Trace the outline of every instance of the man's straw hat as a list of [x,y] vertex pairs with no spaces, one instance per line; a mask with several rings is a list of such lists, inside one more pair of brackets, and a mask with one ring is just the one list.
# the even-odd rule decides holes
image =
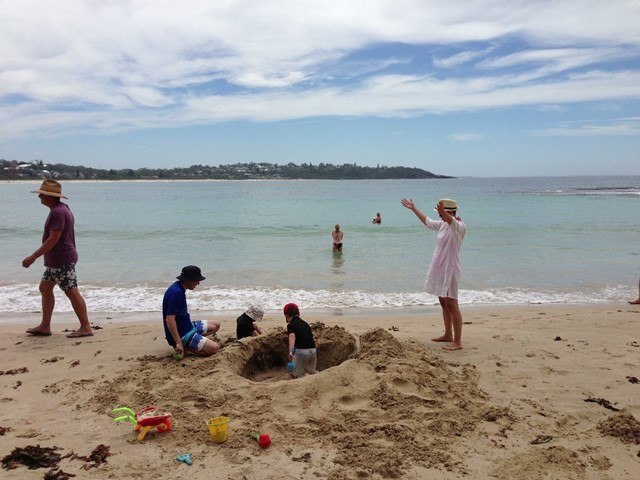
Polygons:
[[62,194],[62,188],[60,183],[54,180],[48,179],[43,181],[39,190],[31,191],[31,193],[36,193],[54,197],[63,198],[67,199],[67,197]]

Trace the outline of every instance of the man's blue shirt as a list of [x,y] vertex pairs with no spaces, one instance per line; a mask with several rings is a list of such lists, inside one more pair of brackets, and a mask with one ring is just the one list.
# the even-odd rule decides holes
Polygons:
[[186,293],[180,282],[176,280],[166,291],[163,298],[163,321],[166,339],[171,346],[176,347],[175,342],[167,326],[166,319],[168,315],[175,315],[178,331],[181,337],[183,337],[192,330],[193,326],[187,308]]

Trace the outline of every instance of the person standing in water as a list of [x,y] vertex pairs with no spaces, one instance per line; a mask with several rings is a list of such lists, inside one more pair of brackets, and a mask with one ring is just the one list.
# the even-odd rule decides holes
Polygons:
[[341,252],[343,244],[343,242],[342,244],[344,234],[340,229],[340,225],[336,223],[335,228],[332,232],[333,246],[333,252]]
[[436,245],[428,272],[424,287],[425,292],[437,295],[442,309],[445,330],[444,335],[431,339],[436,342],[450,342],[442,348],[449,351],[462,349],[461,337],[462,333],[462,316],[458,304],[458,286],[461,268],[460,259],[460,249],[467,230],[466,226],[457,215],[457,203],[450,199],[440,199],[435,209],[438,213],[441,220],[437,221],[429,218],[416,207],[412,199],[402,199],[401,203],[405,208],[410,209],[427,228],[438,232],[436,241]]

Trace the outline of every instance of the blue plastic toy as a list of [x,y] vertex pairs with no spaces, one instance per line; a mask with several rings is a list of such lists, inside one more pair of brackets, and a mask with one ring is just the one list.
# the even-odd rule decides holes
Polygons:
[[294,366],[294,362],[292,361],[288,362],[288,363],[286,367],[287,372],[291,373],[293,370]]
[[186,454],[178,455],[177,457],[177,461],[181,463],[184,463],[190,466],[191,466],[193,462],[192,461],[190,458],[190,454],[188,453],[184,453]]

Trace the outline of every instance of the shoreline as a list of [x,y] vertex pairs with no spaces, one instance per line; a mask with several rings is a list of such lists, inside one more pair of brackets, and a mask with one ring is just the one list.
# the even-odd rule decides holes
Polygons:
[[[456,176],[441,178],[436,177],[432,178],[401,178],[379,179],[374,178],[368,179],[319,179],[287,178],[278,177],[270,178],[230,179],[123,179],[60,179],[65,182],[76,183],[90,182],[99,183],[129,182],[133,183],[138,182],[207,182],[211,181],[216,182],[241,182],[262,181],[283,180],[306,181],[326,180],[333,181],[351,181],[374,180],[414,180],[418,181],[427,180],[475,179],[524,179],[529,178],[534,179],[545,178],[543,179],[564,178],[591,178],[640,177],[640,174],[635,174],[625,175],[620,174],[616,175],[560,175],[542,176],[538,175],[532,176],[512,176],[500,177],[492,176],[488,177],[476,176]],[[32,183],[39,184],[44,179],[0,179],[0,184],[23,183]]]
[[[440,315],[442,311],[438,303],[431,305],[386,307],[306,308],[302,309],[309,317],[332,318],[348,317],[353,319],[400,317],[405,316],[414,317]],[[536,309],[542,309],[554,312],[573,311],[586,308],[606,311],[617,308],[640,308],[638,305],[610,301],[599,303],[542,303],[520,304],[486,304],[460,305],[464,322],[465,316],[485,313],[494,310],[503,314],[507,312],[516,314]],[[89,316],[91,323],[96,324],[100,322],[119,323],[153,323],[162,319],[160,310],[148,311],[113,311],[89,311]],[[0,327],[14,325],[21,325],[39,319],[41,311],[19,312],[8,312],[0,311]],[[240,309],[220,310],[190,309],[190,313],[193,319],[210,318],[215,320],[236,318],[244,312]],[[75,317],[73,311],[53,311],[53,324],[58,323],[66,325],[75,323]],[[269,318],[279,318],[283,315],[279,309],[265,309],[265,316]]]
[[[323,289],[307,290],[303,288],[231,287],[213,285],[198,288],[189,298],[190,311],[204,313],[218,317],[243,310],[250,303],[260,305],[267,311],[278,312],[283,305],[293,300],[304,308],[333,315],[359,315],[361,311],[384,314],[388,311],[430,311],[439,308],[437,298],[420,291],[387,291],[345,290],[334,291]],[[537,306],[574,306],[587,305],[602,306],[625,303],[628,298],[635,298],[637,291],[629,285],[617,285],[599,290],[577,291],[562,291],[519,290],[515,296],[509,289],[480,291],[462,290],[459,306],[464,310]],[[156,282],[147,284],[115,285],[84,283],[79,287],[88,307],[90,314],[101,315],[112,313],[124,314],[147,313],[157,311],[159,302],[167,287],[166,283]],[[17,283],[0,282],[0,295],[5,305],[0,314],[0,323],[11,317],[38,312],[41,307],[41,299],[36,281],[30,282],[24,281]],[[54,289],[57,315],[70,315],[72,307],[59,289]]]
[[[491,177],[448,177],[442,178],[438,177],[416,178],[406,178],[402,177],[394,178],[297,178],[270,177],[266,178],[226,179],[203,178],[201,179],[196,178],[188,179],[162,179],[158,178],[132,179],[79,179],[75,178],[71,179],[67,179],[63,178],[59,180],[65,183],[114,183],[165,182],[249,182],[272,181],[355,181],[404,180],[402,181],[412,180],[418,181],[431,180],[448,180],[460,178],[493,178]],[[44,177],[40,179],[0,179],[0,183],[10,184],[13,183],[31,183],[40,184],[42,180],[50,177]]]

